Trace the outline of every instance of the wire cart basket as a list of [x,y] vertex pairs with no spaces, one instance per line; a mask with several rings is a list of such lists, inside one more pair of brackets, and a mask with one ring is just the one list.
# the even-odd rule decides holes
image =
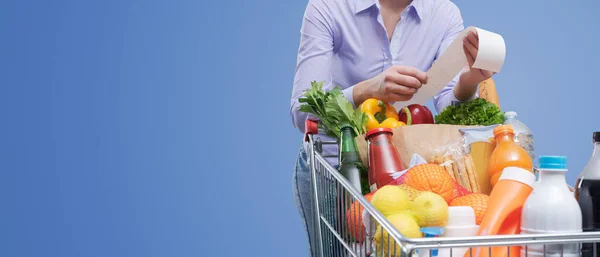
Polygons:
[[[582,243],[593,243],[593,252],[588,257],[597,257],[597,247],[600,247],[600,232],[522,235],[506,235],[463,237],[408,238],[404,236],[356,189],[325,159],[336,155],[322,155],[322,145],[332,144],[337,145],[335,141],[321,141],[319,137],[313,135],[319,134],[316,121],[307,120],[304,140],[308,143],[307,153],[311,176],[311,187],[313,199],[314,220],[309,224],[314,224],[314,230],[316,235],[312,236],[312,257],[344,257],[348,256],[359,257],[394,256],[411,257],[480,257],[482,252],[487,251],[486,257],[512,257],[509,250],[506,255],[501,256],[492,254],[494,248],[503,247],[507,248],[520,247],[520,257],[566,257],[583,256],[580,251]],[[360,217],[370,220],[364,224],[370,224],[365,230],[349,229],[348,223],[353,221],[347,217]],[[355,203],[361,204],[368,215],[346,215],[351,211],[356,210],[350,206]],[[577,255],[570,254],[574,251],[563,251],[568,247],[577,247]],[[531,251],[534,247],[543,251]],[[461,250],[459,254],[455,254],[455,250]]]

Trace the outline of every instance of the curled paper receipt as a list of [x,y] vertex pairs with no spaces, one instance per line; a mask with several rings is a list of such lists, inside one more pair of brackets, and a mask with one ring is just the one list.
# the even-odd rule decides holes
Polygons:
[[427,71],[428,83],[423,85],[413,97],[411,100],[404,102],[398,102],[394,103],[394,107],[398,110],[405,106],[412,104],[425,104],[438,93],[459,73],[469,65],[463,49],[463,40],[469,32],[476,32],[479,39],[479,43],[478,52],[472,67],[498,73],[502,67],[504,62],[506,51],[504,39],[498,34],[475,27],[468,27],[460,33],[444,52],[433,64],[431,68]]

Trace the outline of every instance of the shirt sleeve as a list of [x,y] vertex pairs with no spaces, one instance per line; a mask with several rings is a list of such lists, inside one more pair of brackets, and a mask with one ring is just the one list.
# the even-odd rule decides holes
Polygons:
[[[449,26],[440,46],[436,54],[436,59],[440,57],[448,47],[464,29],[464,24],[461,15],[460,11],[457,6],[453,2],[449,2],[448,6],[450,15],[449,16]],[[461,102],[455,95],[453,89],[457,82],[460,76],[460,72],[452,79],[450,83],[441,90],[433,99],[434,105],[438,113],[442,111],[446,107],[455,103]],[[477,93],[472,96],[466,101],[469,101],[477,97]]]
[[[300,42],[297,57],[297,62],[293,86],[290,108],[290,113],[294,126],[303,133],[306,119],[317,119],[312,115],[299,111],[300,105],[298,100],[303,94],[305,90],[311,87],[311,81],[324,82],[323,90],[329,90],[333,88],[331,72],[331,61],[334,49],[334,36],[333,21],[329,7],[320,0],[310,0],[304,14],[303,20],[300,32]],[[353,103],[352,86],[343,90],[343,94]]]

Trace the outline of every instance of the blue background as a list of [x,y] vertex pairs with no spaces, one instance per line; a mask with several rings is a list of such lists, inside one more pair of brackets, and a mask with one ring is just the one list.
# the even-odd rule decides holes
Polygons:
[[[0,145],[0,256],[307,256],[307,243],[292,194],[292,170],[302,136],[292,125],[289,107],[302,15],[307,1],[214,1],[138,1],[3,1],[0,10],[0,68],[2,135]],[[572,184],[592,153],[591,133],[600,129],[598,116],[600,88],[595,77],[600,66],[596,63],[600,1],[455,1],[461,10],[466,25],[474,25],[503,35],[507,44],[507,56],[503,70],[495,77],[503,109],[517,111],[520,117],[535,133],[537,154],[567,155],[569,159],[568,181]]]

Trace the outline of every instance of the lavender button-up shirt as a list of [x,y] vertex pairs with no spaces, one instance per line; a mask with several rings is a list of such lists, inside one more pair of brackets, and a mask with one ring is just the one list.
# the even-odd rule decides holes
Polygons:
[[[462,17],[456,5],[448,0],[414,0],[403,12],[390,41],[383,23],[378,0],[310,0],[306,9],[301,29],[301,36],[297,59],[297,64],[292,94],[290,112],[295,127],[304,132],[305,121],[309,115],[300,111],[298,99],[310,85],[311,81],[325,81],[324,89],[327,90],[337,86],[341,87],[346,98],[353,103],[353,88],[355,84],[374,77],[393,65],[411,66],[426,71],[464,28]],[[447,86],[434,97],[434,104],[438,112],[447,106],[458,101],[452,90],[458,79],[458,74]],[[337,145],[325,145],[323,150],[325,154],[337,153]],[[321,140],[333,140],[322,134]]]

